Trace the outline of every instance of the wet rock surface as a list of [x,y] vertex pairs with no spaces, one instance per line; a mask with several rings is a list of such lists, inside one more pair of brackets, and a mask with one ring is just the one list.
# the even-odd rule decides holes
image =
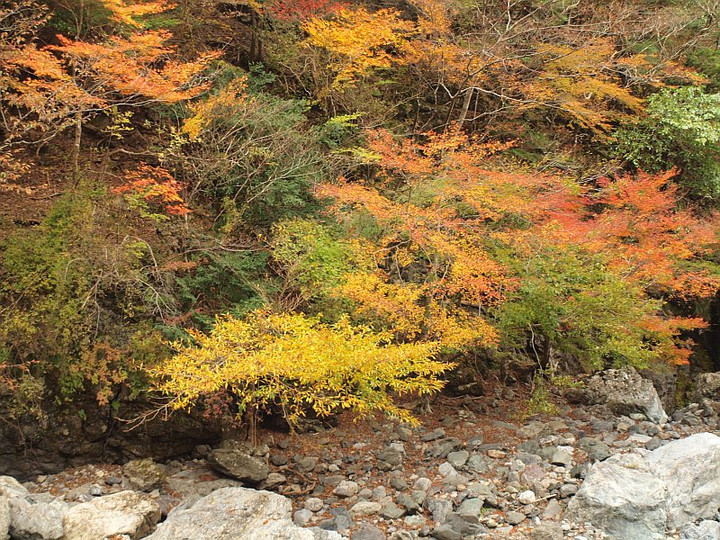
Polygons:
[[433,413],[421,419],[424,427],[414,428],[382,419],[341,423],[336,428],[293,436],[269,432],[260,435],[263,444],[253,448],[244,441],[228,439],[216,447],[196,447],[193,458],[161,462],[145,459],[119,464],[87,465],[52,475],[41,475],[24,485],[9,477],[0,477],[0,538],[87,539],[112,537],[166,539],[254,538],[390,540],[503,538],[522,539],[720,538],[716,512],[720,503],[720,441],[716,409],[699,402],[673,412],[667,422],[654,408],[614,406],[589,402],[563,405],[558,416],[521,419],[523,396],[518,386],[517,399],[508,401],[503,388],[480,398],[439,398],[433,405]]

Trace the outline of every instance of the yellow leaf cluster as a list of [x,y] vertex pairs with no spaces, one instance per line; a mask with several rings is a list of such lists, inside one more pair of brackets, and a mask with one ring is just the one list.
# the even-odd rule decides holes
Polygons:
[[191,332],[194,341],[193,345],[173,344],[178,353],[152,372],[161,391],[172,397],[174,408],[189,408],[204,396],[223,390],[231,392],[239,401],[241,412],[248,410],[257,411],[272,405],[279,405],[290,422],[296,421],[309,410],[322,416],[344,409],[363,415],[379,411],[406,421],[414,421],[409,413],[393,403],[391,394],[430,393],[438,391],[444,384],[438,377],[452,366],[434,359],[439,345],[432,343],[392,344],[389,335],[352,325],[344,318],[332,326],[300,314],[275,314],[257,310],[243,320],[230,317],[219,318],[211,333]]
[[578,127],[600,134],[611,131],[613,121],[621,120],[642,111],[644,106],[643,100],[633,95],[629,88],[623,85],[619,76],[620,70],[646,70],[651,66],[643,54],[621,58],[617,57],[616,48],[610,39],[602,38],[591,41],[585,46],[574,48],[564,45],[553,45],[543,44],[538,47],[538,51],[545,60],[542,73],[525,89],[527,95],[541,102],[554,104],[569,116]]
[[184,123],[182,127],[182,131],[187,134],[191,141],[195,141],[199,136],[203,129],[207,127],[213,119],[218,117],[219,112],[230,108],[244,102],[249,99],[245,92],[246,90],[246,83],[244,78],[236,78],[215,95],[203,101],[198,102],[190,106],[192,114]]
[[363,9],[350,10],[344,9],[338,12],[332,20],[313,18],[302,26],[307,33],[305,44],[327,50],[331,56],[329,62],[332,71],[336,74],[332,85],[334,89],[353,84],[356,80],[374,69],[385,68],[404,62],[400,53],[407,40],[408,35],[414,31],[414,24],[400,18],[399,12],[389,9],[384,9],[371,13]]
[[174,7],[163,1],[148,1],[139,3],[129,4],[122,0],[102,0],[103,5],[112,13],[112,17],[116,22],[134,27],[140,27],[141,23],[136,18],[164,12]]

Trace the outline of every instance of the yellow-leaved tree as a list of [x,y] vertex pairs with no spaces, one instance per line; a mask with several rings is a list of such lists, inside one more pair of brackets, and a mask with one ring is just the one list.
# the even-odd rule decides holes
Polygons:
[[319,319],[291,313],[276,314],[261,310],[253,312],[243,320],[229,316],[218,318],[212,332],[189,331],[194,341],[189,345],[179,342],[173,343],[176,353],[169,361],[152,370],[158,389],[171,398],[170,409],[190,408],[204,398],[225,391],[237,398],[238,415],[246,414],[252,434],[258,413],[272,406],[279,406],[291,427],[310,410],[320,417],[341,410],[350,410],[362,416],[379,410],[408,423],[415,421],[408,411],[397,406],[392,399],[392,394],[428,394],[440,390],[444,382],[438,377],[452,366],[434,359],[439,345],[427,342],[392,344],[390,334],[373,332],[368,327],[352,326],[345,317],[333,325],[324,324]]

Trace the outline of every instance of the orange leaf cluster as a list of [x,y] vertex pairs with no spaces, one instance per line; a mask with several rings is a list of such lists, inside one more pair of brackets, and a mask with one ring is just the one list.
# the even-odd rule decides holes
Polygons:
[[[218,54],[212,53],[202,56],[194,62],[180,63],[170,60],[170,55],[175,51],[164,43],[171,37],[167,31],[150,31],[133,34],[128,38],[114,36],[106,43],[93,43],[71,40],[58,35],[61,45],[51,47],[51,50],[61,53],[75,66],[79,77],[90,83],[90,94],[103,96],[109,92],[114,92],[127,97],[144,98],[169,103],[173,103],[190,99],[197,96],[209,87],[209,81],[198,81],[198,76]],[[155,67],[158,63],[163,65],[159,68]]]
[[[674,171],[658,175],[641,174],[598,181],[593,188],[557,176],[513,171],[492,155],[513,143],[482,143],[453,128],[443,133],[426,133],[415,139],[395,140],[386,130],[368,132],[370,162],[376,171],[373,182],[364,184],[343,180],[318,187],[318,196],[335,199],[330,211],[352,228],[359,213],[371,216],[381,232],[374,239],[375,268],[368,273],[361,272],[348,278],[340,293],[356,303],[356,308],[365,318],[385,320],[401,339],[433,339],[455,348],[476,344],[493,345],[498,334],[485,319],[488,308],[504,304],[521,279],[497,260],[492,245],[506,245],[515,255],[531,261],[535,251],[550,248],[586,253],[591,261],[601,257],[606,263],[596,271],[611,272],[648,296],[669,293],[682,298],[713,296],[720,288],[720,278],[703,271],[687,270],[684,263],[698,260],[718,239],[717,216],[702,219],[678,205],[677,188],[670,181]],[[689,354],[689,344],[679,339],[680,332],[704,327],[700,319],[666,316],[658,311],[637,322],[642,331],[665,337],[652,349],[674,363],[685,363]]]
[[121,186],[112,190],[116,193],[125,194],[131,204],[141,202],[141,206],[151,206],[166,214],[177,216],[184,216],[191,212],[180,194],[182,187],[178,181],[166,170],[160,167],[154,167],[143,163],[135,169],[125,174],[125,183]]

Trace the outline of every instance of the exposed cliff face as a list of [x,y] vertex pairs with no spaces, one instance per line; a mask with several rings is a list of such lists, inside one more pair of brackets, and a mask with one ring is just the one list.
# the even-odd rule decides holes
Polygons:
[[61,409],[50,405],[43,411],[45,416],[42,420],[26,418],[16,423],[7,421],[0,424],[0,473],[24,479],[40,474],[54,473],[65,468],[91,462],[121,462],[140,457],[150,457],[161,460],[190,454],[198,444],[212,444],[220,439],[221,429],[218,422],[212,422],[183,413],[176,413],[166,421],[157,417],[129,431],[127,423],[117,418],[135,418],[150,406],[146,403],[125,404],[116,412],[109,407],[100,408],[89,400],[83,408],[77,407]]

